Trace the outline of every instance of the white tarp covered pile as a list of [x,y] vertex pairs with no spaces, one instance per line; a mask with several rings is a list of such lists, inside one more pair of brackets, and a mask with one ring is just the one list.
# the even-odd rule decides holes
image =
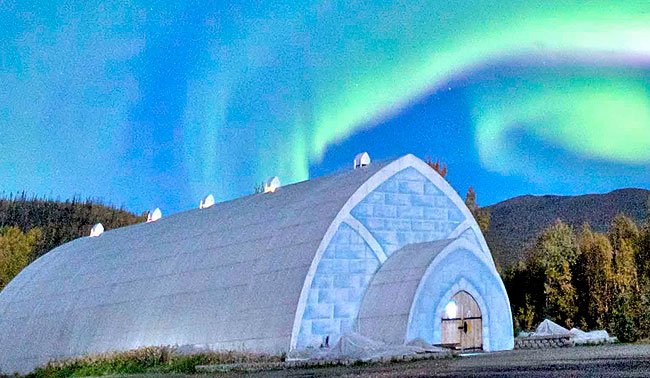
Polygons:
[[614,343],[619,340],[615,337],[610,337],[606,330],[598,330],[586,332],[576,328],[572,328],[570,331],[572,338],[573,343],[577,345],[584,344],[591,344]]
[[315,348],[291,352],[288,356],[288,360],[309,360],[313,359],[324,360],[339,360],[343,359],[367,361],[383,358],[396,357],[418,354],[432,353],[449,354],[450,352],[446,349],[433,346],[420,339],[415,339],[405,345],[389,345],[379,341],[357,334],[347,334],[342,336],[336,344],[330,348]]
[[555,323],[548,319],[546,319],[539,324],[535,332],[529,333],[523,333],[519,335],[523,337],[543,336],[566,335],[570,335],[572,341],[574,345],[591,344],[612,343],[617,341],[617,337],[610,337],[606,330],[599,330],[586,332],[576,328],[569,330]]
[[560,335],[569,334],[570,332],[569,330],[555,323],[548,319],[543,320],[538,326],[536,330],[533,334],[535,336]]

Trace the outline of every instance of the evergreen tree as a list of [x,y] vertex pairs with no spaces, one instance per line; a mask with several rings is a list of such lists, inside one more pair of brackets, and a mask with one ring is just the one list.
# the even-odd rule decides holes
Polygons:
[[474,187],[469,187],[465,199],[465,204],[472,213],[478,209],[478,205],[476,199],[476,194],[473,188]]
[[262,183],[255,184],[254,189],[254,194],[263,193],[264,191],[264,182],[260,182]]
[[439,157],[434,163],[431,158],[431,157],[427,156],[425,160],[426,163],[438,173],[442,178],[446,177],[447,173],[447,168],[446,164],[442,163],[441,163]]
[[25,233],[34,228],[39,228],[42,234],[37,243],[30,258],[34,259],[62,244],[88,234],[93,225],[101,222],[107,230],[145,221],[146,217],[139,217],[121,209],[117,209],[94,202],[89,199],[84,201],[75,198],[64,202],[34,197],[28,198],[24,193],[17,195],[11,195],[6,199],[0,199],[0,227],[17,227]]
[[[527,268],[523,262],[518,262],[518,264],[506,268],[502,273],[503,282],[506,288],[512,309],[514,326],[516,331],[531,331],[539,313],[536,311],[535,302],[532,296],[535,291],[533,288],[537,287],[538,281],[531,279],[531,275]],[[543,286],[536,291],[543,291]]]
[[486,233],[488,230],[490,219],[490,212],[486,208],[482,208],[478,206],[476,194],[473,187],[469,187],[468,191],[465,198],[465,203],[468,208],[472,214],[480,228],[483,233]]

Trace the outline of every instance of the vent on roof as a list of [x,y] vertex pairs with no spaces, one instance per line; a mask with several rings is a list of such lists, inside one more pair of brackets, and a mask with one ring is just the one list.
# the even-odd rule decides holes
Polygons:
[[147,219],[147,223],[154,222],[158,220],[162,217],[162,213],[160,209],[158,208],[157,208],[154,210],[149,212]]
[[278,187],[280,187],[280,182],[279,177],[275,176],[267,179],[264,184],[264,193],[275,192]]
[[104,227],[103,227],[102,223],[96,223],[92,228],[90,232],[90,237],[97,237],[101,235],[104,231]]
[[210,194],[204,198],[200,203],[199,209],[205,209],[210,207],[214,205],[215,203],[214,195]]
[[370,164],[370,157],[368,153],[365,152],[357,154],[354,160],[354,169],[358,169],[357,168],[366,166]]

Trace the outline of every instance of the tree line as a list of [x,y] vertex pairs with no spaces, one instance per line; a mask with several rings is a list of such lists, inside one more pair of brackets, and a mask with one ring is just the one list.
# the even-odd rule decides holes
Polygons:
[[146,217],[133,214],[123,209],[119,209],[99,203],[90,199],[82,200],[75,198],[64,202],[35,197],[28,197],[24,192],[17,195],[10,195],[4,198],[0,198],[0,290],[17,274],[32,261],[51,250],[65,243],[88,234],[93,225],[97,223],[102,223],[106,230],[117,228],[144,221]]
[[575,327],[586,329],[606,329],[613,333],[622,341],[632,341],[650,336],[650,226],[648,222],[640,226],[620,212],[612,221],[606,233],[594,232],[586,222],[580,230],[576,230],[559,220],[544,229],[524,259],[515,266],[505,269],[502,274],[511,303],[515,330],[530,330],[546,317],[568,328]]

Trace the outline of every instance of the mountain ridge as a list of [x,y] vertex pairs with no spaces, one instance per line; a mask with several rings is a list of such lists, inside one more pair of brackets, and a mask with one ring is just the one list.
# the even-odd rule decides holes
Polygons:
[[523,259],[526,252],[534,242],[541,231],[558,218],[576,229],[587,221],[594,231],[605,232],[615,215],[621,212],[630,217],[640,224],[648,218],[648,206],[650,199],[650,190],[639,188],[620,188],[607,193],[593,193],[574,196],[554,195],[524,195],[515,197],[486,207],[490,212],[490,223],[485,236],[495,258],[500,265],[504,267],[514,264]]

